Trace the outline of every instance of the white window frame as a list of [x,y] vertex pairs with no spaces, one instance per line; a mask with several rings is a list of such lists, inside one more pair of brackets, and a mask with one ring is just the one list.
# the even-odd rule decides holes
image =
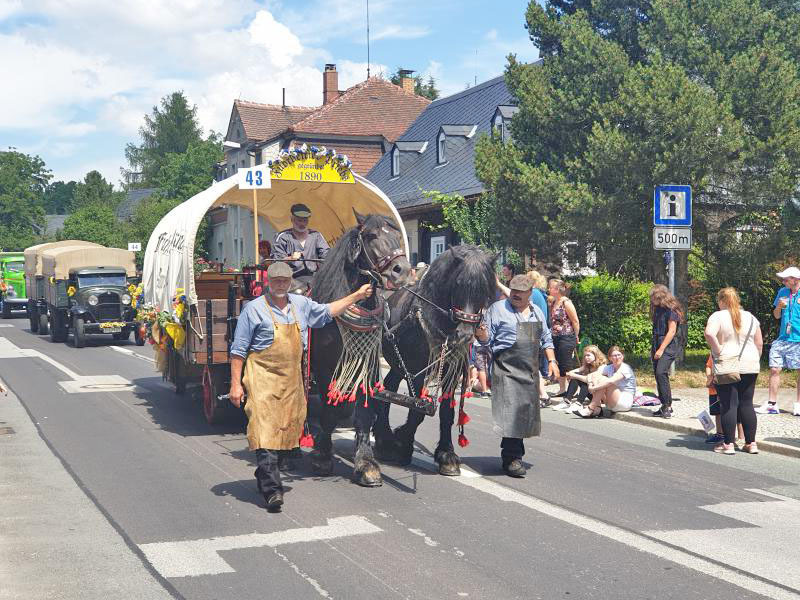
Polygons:
[[437,138],[437,160],[439,164],[445,163],[446,159],[446,134],[441,130]]
[[[431,263],[447,249],[446,237],[447,236],[443,235],[430,236],[430,257],[429,264]],[[441,252],[436,252],[435,249],[441,243]]]
[[400,173],[400,153],[399,148],[395,147],[392,151],[391,160],[391,173],[392,177],[397,177]]

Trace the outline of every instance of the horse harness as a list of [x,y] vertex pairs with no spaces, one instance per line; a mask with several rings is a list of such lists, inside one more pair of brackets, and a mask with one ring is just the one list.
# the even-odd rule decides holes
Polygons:
[[401,246],[395,249],[388,254],[381,257],[374,261],[370,256],[363,238],[363,232],[359,226],[358,237],[359,254],[363,254],[367,261],[369,268],[365,269],[359,267],[359,272],[363,275],[370,277],[377,286],[382,287],[382,281],[381,277],[394,261],[401,257],[406,257],[405,249]]

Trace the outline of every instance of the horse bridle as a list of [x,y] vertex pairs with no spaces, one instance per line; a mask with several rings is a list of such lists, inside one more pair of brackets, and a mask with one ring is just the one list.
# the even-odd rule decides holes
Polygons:
[[449,310],[445,309],[411,289],[410,287],[405,286],[399,289],[404,290],[446,315],[455,323],[463,323],[470,324],[476,327],[483,319],[483,310],[477,313],[470,313],[457,308],[453,308]]
[[375,262],[370,256],[366,244],[363,238],[363,232],[359,226],[358,235],[358,241],[360,249],[360,253],[365,256],[370,268],[366,269],[359,268],[360,273],[368,276],[374,280],[376,284],[382,287],[382,281],[381,277],[394,261],[401,257],[406,257],[405,249],[401,246],[395,249],[388,254],[379,258]]

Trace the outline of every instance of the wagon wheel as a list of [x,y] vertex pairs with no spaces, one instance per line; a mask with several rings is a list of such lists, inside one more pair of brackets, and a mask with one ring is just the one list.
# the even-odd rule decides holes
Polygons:
[[225,406],[218,401],[217,396],[220,392],[220,384],[219,377],[215,376],[209,367],[205,366],[203,372],[202,380],[203,398],[203,409],[204,415],[208,423],[213,425],[219,423],[222,419],[224,414]]

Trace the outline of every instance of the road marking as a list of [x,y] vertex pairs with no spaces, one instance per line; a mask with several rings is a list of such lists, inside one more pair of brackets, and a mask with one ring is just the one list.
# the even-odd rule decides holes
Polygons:
[[749,489],[750,492],[766,496],[777,501],[725,502],[699,507],[704,510],[755,526],[750,528],[736,527],[702,530],[691,529],[643,532],[647,535],[698,553],[707,553],[712,549],[716,560],[792,588],[800,589],[800,573],[797,568],[796,543],[800,533],[800,501],[757,489]]
[[[761,490],[746,490],[790,503],[758,503],[762,522],[773,523],[772,537],[764,536],[765,541],[753,543],[751,537],[743,535],[751,529],[738,528],[734,530],[719,529],[708,532],[715,537],[703,539],[702,543],[688,545],[684,542],[702,531],[690,531],[686,540],[674,541],[657,539],[661,534],[665,537],[672,532],[634,532],[556,505],[487,479],[461,464],[461,476],[447,478],[506,502],[512,502],[573,526],[709,576],[775,600],[800,600],[800,593],[780,586],[798,587],[784,582],[796,580],[795,546],[800,529],[800,502]],[[779,578],[771,569],[768,576],[753,569],[755,554],[764,552],[764,547],[775,543],[774,531],[781,526],[785,529],[780,538],[784,544],[773,546],[785,553],[786,566],[781,567],[786,571]],[[415,452],[411,462],[418,467],[437,472],[439,467],[432,458]],[[735,546],[742,556],[734,562],[730,557],[733,552],[719,553],[722,538],[726,545],[736,538],[741,546]],[[732,518],[749,523],[754,517],[744,518],[753,503],[739,503],[732,506],[743,508]],[[353,431],[337,431],[333,436],[342,439],[356,439]],[[703,558],[712,552],[716,562]],[[774,585],[761,577],[773,579],[780,585]],[[761,564],[758,571],[766,571]],[[713,505],[713,510],[722,505]]]
[[86,393],[116,391],[129,391],[136,388],[129,380],[117,375],[82,376],[78,374],[49,356],[37,350],[20,348],[4,337],[0,337],[0,358],[38,358],[46,362],[64,373],[71,380],[58,382],[61,387],[68,393]]
[[131,356],[153,363],[156,361],[153,358],[142,355],[134,351],[127,348],[111,345],[109,348],[119,353]]
[[13,324],[5,323],[4,324],[0,324],[0,328],[10,328],[15,326]]
[[378,533],[384,531],[363,517],[354,515],[327,519],[327,525],[313,527],[292,529],[265,534],[250,534],[184,541],[139,544],[140,548],[153,567],[164,577],[186,577],[236,572],[218,553],[224,551],[263,547],[273,547],[286,544],[313,542],[351,536]]

